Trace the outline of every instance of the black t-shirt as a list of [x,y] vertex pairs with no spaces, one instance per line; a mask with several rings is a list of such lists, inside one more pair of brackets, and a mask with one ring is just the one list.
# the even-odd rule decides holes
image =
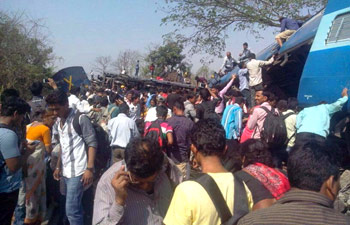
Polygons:
[[196,115],[199,120],[204,119],[208,119],[210,118],[215,119],[219,119],[218,115],[215,112],[215,108],[220,100],[222,99],[220,98],[216,98],[211,101],[204,101],[200,104],[196,106]]
[[259,180],[258,180],[248,173],[242,170],[237,172],[234,175],[238,178],[245,182],[252,194],[254,203],[255,204],[262,200],[267,199],[272,199],[274,198],[270,191],[265,188],[260,182]]

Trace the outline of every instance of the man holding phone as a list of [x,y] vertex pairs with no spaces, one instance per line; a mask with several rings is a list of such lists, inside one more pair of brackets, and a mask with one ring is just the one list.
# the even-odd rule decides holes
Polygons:
[[125,161],[121,161],[116,163],[108,170],[103,175],[98,184],[95,197],[94,206],[93,224],[107,225],[110,224],[122,224],[135,225],[139,224],[150,225],[162,225],[163,219],[170,203],[174,188],[174,184],[182,182],[181,173],[172,161],[167,158],[160,148],[158,142],[147,138],[137,138],[132,140],[127,146],[125,152]]

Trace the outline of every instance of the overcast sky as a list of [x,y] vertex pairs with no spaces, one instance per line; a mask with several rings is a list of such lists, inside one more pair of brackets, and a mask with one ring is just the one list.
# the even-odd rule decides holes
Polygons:
[[[72,66],[83,66],[87,73],[92,70],[94,59],[99,56],[110,56],[115,60],[119,52],[127,49],[136,50],[142,53],[148,52],[145,50],[151,43],[158,44],[162,44],[162,36],[172,30],[170,26],[160,26],[161,20],[166,14],[156,10],[159,6],[164,4],[164,0],[108,0],[103,1],[91,0],[61,0],[57,1],[51,0],[0,0],[0,10],[10,14],[23,12],[31,18],[37,19],[41,19],[47,28],[50,43],[54,50],[54,54],[62,59],[56,61],[55,66],[56,71],[65,67]],[[254,52],[258,52],[274,41],[273,29],[261,32],[264,39],[257,40],[247,32],[229,32],[229,38],[227,41],[227,51],[231,51],[236,59],[242,48],[242,43],[248,42],[251,48]],[[200,61],[201,55],[196,55],[187,58],[193,65],[193,73],[201,66]],[[222,59],[213,56],[214,63],[210,64],[210,68],[217,71],[221,65]]]

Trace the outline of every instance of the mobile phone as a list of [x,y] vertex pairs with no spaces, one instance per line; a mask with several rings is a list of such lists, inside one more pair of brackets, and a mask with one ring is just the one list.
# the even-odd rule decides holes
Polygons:
[[49,81],[46,77],[44,80],[43,78],[43,83],[48,83]]
[[29,144],[32,145],[38,145],[40,142],[41,141],[35,140]]

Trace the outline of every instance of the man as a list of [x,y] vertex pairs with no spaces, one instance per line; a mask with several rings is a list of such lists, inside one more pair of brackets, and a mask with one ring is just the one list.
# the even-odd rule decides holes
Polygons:
[[139,72],[139,61],[138,59],[135,67],[135,77],[137,77]]
[[149,132],[151,132],[152,127],[153,129],[157,127],[158,125],[161,129],[159,135],[163,143],[159,143],[161,148],[165,153],[168,146],[170,147],[173,143],[173,128],[166,121],[168,110],[168,108],[163,105],[161,105],[156,107],[157,116],[157,120],[156,120],[152,122],[146,122],[145,125],[144,133],[146,137]]
[[263,129],[264,122],[267,115],[267,112],[263,109],[261,107],[265,107],[269,110],[273,109],[269,103],[269,101],[272,95],[273,94],[267,91],[259,90],[256,93],[255,98],[256,104],[261,106],[255,108],[253,112],[248,121],[247,125],[248,129],[253,130],[254,130],[252,138],[255,139],[260,139],[261,137],[261,132]]
[[140,97],[139,93],[133,92],[133,94],[131,98],[131,104],[129,104],[129,111],[130,109],[129,117],[135,121],[141,118],[141,112],[140,101]]
[[239,61],[241,62],[245,62],[249,61],[249,59],[251,52],[249,48],[248,50],[248,43],[245,42],[243,45],[243,52],[239,54],[240,58],[239,56]]
[[[83,114],[81,115],[76,111],[70,108],[69,109],[68,96],[62,91],[56,90],[47,96],[46,101],[48,105],[48,109],[52,111],[54,115],[58,117],[53,132],[54,134],[58,134],[59,142],[61,146],[60,154],[54,173],[54,178],[59,181],[60,177],[61,173],[64,179],[66,194],[66,214],[70,224],[73,225],[80,225],[84,224],[83,217],[82,203],[83,191],[91,185],[93,181],[94,163],[97,144],[96,135],[93,127],[87,116]],[[73,125],[77,119],[81,132],[80,136],[77,130],[78,128]]]
[[262,89],[263,87],[262,82],[263,84],[262,75],[262,69],[264,66],[271,65],[274,61],[274,56],[273,56],[267,61],[256,60],[256,58],[255,54],[251,54],[250,58],[252,59],[246,64],[249,74],[249,86],[251,97],[251,107],[255,106],[255,94],[258,89]]
[[179,101],[175,101],[173,107],[173,116],[168,120],[168,124],[173,128],[174,142],[173,146],[168,150],[168,155],[175,163],[181,171],[185,179],[188,177],[189,168],[190,147],[190,143],[189,136],[193,127],[194,123],[190,119],[185,117],[184,112],[184,106],[183,102]]
[[40,115],[41,112],[45,110],[46,104],[45,100],[44,99],[41,94],[42,92],[43,86],[41,82],[35,82],[30,86],[30,90],[33,96],[33,98],[27,103],[30,105],[31,109],[30,118],[31,122],[35,121],[39,121],[41,120]]
[[348,88],[343,88],[341,95],[342,97],[335,102],[331,104],[320,104],[316,106],[306,108],[299,113],[297,117],[296,127],[297,129],[297,140],[300,139],[306,138],[312,134],[316,138],[321,140],[326,138],[329,134],[330,120],[333,115],[337,112],[341,110],[343,106],[348,100]]
[[232,71],[234,68],[238,63],[233,57],[232,58],[231,52],[227,52],[225,58],[224,56],[224,61],[222,66],[221,67],[219,71],[219,74],[223,72],[225,73],[223,74],[225,74]]
[[[223,166],[220,159],[224,154],[226,150],[225,145],[225,132],[221,125],[214,120],[209,119],[207,120],[202,120],[195,124],[191,134],[191,150],[197,163],[198,163],[202,170],[202,172],[210,176],[214,181],[218,187],[230,211],[231,215],[234,213],[234,190],[236,187],[233,174],[227,171]],[[164,221],[165,225],[178,225],[203,224],[218,225],[223,223],[220,218],[217,210],[205,189],[196,181],[185,181],[176,188],[175,192]],[[249,191],[246,186],[244,188],[248,197],[248,208],[252,208],[253,202]]]
[[312,225],[327,225],[332,224],[343,225],[349,225],[350,221],[349,217],[337,212],[333,208],[333,202],[338,194],[340,182],[340,176],[339,167],[337,163],[334,145],[328,145],[310,139],[294,147],[289,156],[287,173],[291,187],[291,190],[288,192],[271,207],[255,211],[242,218],[238,223],[242,225],[274,224],[293,225],[301,225],[305,224]]
[[136,124],[134,120],[128,117],[129,113],[129,108],[127,104],[123,103],[119,108],[119,112],[118,116],[112,119],[108,123],[108,132],[110,137],[112,150],[112,162],[114,163],[120,161],[124,159],[125,149],[131,138],[137,137],[139,136],[139,132],[137,128]]
[[235,102],[235,104],[227,106],[225,109],[221,122],[221,123],[225,130],[226,135],[226,139],[232,140],[239,141],[242,130],[243,107],[245,102],[243,98],[241,97],[236,97]]
[[141,224],[148,225],[159,225],[163,224],[163,219],[167,211],[173,193],[172,184],[178,184],[181,180],[179,171],[165,156],[156,141],[145,138],[135,138],[127,146],[125,150],[125,161],[116,163],[103,174],[98,184],[95,197],[94,206],[93,224],[108,225],[122,224],[135,225]]
[[196,97],[193,93],[189,93],[187,96],[187,100],[184,102],[185,110],[184,112],[186,117],[190,119],[195,122],[196,122],[196,111],[194,107],[196,101]]
[[286,40],[296,32],[300,27],[297,20],[289,19],[284,17],[280,17],[279,20],[279,21],[281,24],[281,33],[278,34],[275,38],[280,47],[282,47],[283,43],[283,39],[284,41]]
[[151,74],[152,78],[153,77],[155,68],[155,65],[152,63],[149,67]]
[[287,111],[286,111],[281,114],[286,117],[285,119],[285,123],[287,131],[287,137],[289,141],[288,140],[287,148],[287,152],[290,152],[295,143],[296,129],[297,112],[298,102],[296,98],[289,98],[288,100],[287,107],[288,107]]
[[[11,221],[17,202],[22,179],[22,167],[25,166],[28,158],[35,150],[36,144],[33,145],[25,143],[21,143],[21,138],[16,134],[15,130],[20,128],[25,114],[30,112],[30,106],[23,100],[18,97],[2,97],[2,103],[0,121],[0,213],[0,218],[1,224],[10,225]],[[25,146],[27,148],[21,148]]]
[[123,103],[122,102],[120,99],[119,95],[115,93],[111,92],[109,96],[110,102],[107,109],[108,109],[109,119],[112,119],[116,117],[119,113],[119,105]]
[[238,71],[239,85],[239,89],[241,93],[244,97],[245,98],[247,107],[249,108],[251,103],[251,97],[249,87],[248,79],[247,79],[249,75],[248,70],[246,67],[246,63],[242,63],[242,61],[239,65],[240,70]]

